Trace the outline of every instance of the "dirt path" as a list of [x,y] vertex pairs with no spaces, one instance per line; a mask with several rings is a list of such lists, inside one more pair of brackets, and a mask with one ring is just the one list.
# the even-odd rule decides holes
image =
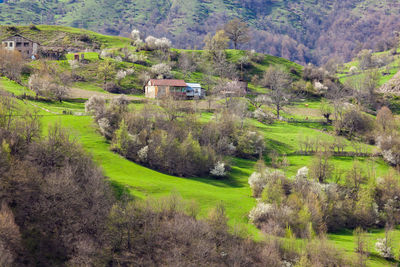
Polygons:
[[45,108],[39,106],[31,102],[28,102],[24,100],[23,101],[26,105],[28,104],[40,109],[52,114],[57,115],[62,115],[59,113],[57,113],[49,110]]
[[[76,88],[70,88],[69,92],[68,94],[70,98],[81,98],[88,99],[93,96],[101,96],[107,99],[111,99],[115,97],[119,96],[119,94],[103,93],[103,92],[92,91]],[[144,100],[144,98],[132,96],[126,96],[131,100]]]

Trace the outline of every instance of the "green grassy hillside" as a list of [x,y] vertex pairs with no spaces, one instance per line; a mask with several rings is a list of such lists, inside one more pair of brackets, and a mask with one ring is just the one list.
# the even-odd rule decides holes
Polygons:
[[[386,57],[390,57],[393,59],[387,63],[390,63],[382,67],[373,68],[380,73],[379,86],[383,85],[393,78],[394,75],[400,71],[400,58],[399,54],[392,55],[392,51],[383,51],[385,52],[373,53],[372,56],[373,58]],[[338,69],[338,76],[343,84],[344,83],[351,78],[362,78],[364,70],[361,68],[359,59],[356,58],[351,61],[346,63]],[[350,71],[352,67],[355,71]]]

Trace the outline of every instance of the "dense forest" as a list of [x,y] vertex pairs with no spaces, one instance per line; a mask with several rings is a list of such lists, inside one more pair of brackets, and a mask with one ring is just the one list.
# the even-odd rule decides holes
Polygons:
[[128,36],[132,28],[137,28],[146,35],[167,36],[176,48],[203,48],[203,40],[207,33],[214,32],[234,17],[240,18],[251,26],[251,40],[241,47],[281,57],[301,63],[325,64],[329,58],[336,56],[346,62],[363,49],[372,49],[376,51],[382,51],[394,46],[397,42],[396,35],[400,25],[398,18],[400,11],[400,4],[395,1],[362,1],[340,0],[328,1],[281,1],[259,0],[235,1],[231,0],[205,1],[173,1],[157,0],[123,1],[119,0],[107,1],[33,1],[5,1],[0,7],[0,24],[37,24],[64,25],[94,30],[108,34]]

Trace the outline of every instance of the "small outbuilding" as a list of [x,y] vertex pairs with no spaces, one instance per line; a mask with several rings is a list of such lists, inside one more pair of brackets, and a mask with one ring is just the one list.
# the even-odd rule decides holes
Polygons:
[[149,98],[160,98],[167,97],[171,96],[177,98],[186,98],[186,91],[187,85],[184,80],[164,79],[152,79],[147,82],[147,83],[145,87],[145,96]]
[[62,60],[66,59],[67,50],[63,47],[49,47],[41,46],[38,51],[39,57],[44,58],[55,60]]
[[204,98],[205,94],[203,89],[202,88],[200,84],[196,83],[187,83],[186,94],[187,98]]

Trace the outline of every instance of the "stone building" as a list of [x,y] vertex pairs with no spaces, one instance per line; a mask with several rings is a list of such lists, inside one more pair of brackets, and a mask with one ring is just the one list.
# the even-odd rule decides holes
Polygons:
[[2,45],[5,49],[13,51],[19,51],[23,57],[27,58],[31,58],[34,54],[35,57],[38,53],[39,47],[40,46],[38,43],[24,37],[20,35],[15,35],[2,40],[1,43]]

